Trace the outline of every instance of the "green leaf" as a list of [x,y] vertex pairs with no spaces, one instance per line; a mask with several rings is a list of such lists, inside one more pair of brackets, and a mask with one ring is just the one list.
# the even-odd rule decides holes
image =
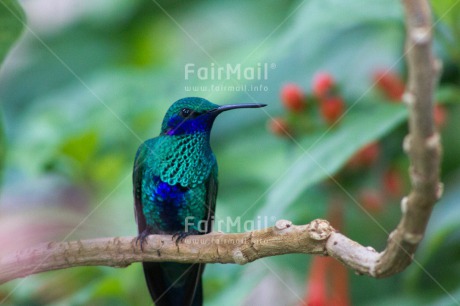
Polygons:
[[460,104],[460,88],[457,86],[447,85],[445,85],[440,87],[436,90],[435,97],[436,101],[440,103],[456,104]]
[[88,132],[66,139],[61,148],[62,153],[74,159],[82,164],[88,162],[93,155],[97,148],[98,136],[95,131],[88,131]]
[[25,16],[24,12],[19,4],[14,0],[2,0],[0,4],[0,63],[2,63],[6,55],[13,44],[19,36],[25,24]]
[[432,0],[431,3],[434,12],[440,20],[444,22],[450,27],[451,27],[455,34],[459,34],[457,30],[460,30],[460,3],[456,0],[446,0],[440,1],[436,0]]
[[332,175],[362,146],[385,135],[406,118],[407,112],[403,105],[379,103],[371,105],[364,105],[351,110],[336,129],[313,134],[303,139],[299,143],[301,153],[285,173],[281,173],[282,177],[269,194],[267,202],[260,215],[267,215],[282,216],[285,209],[292,203],[309,187],[327,177]]
[[[9,50],[18,37],[22,30],[24,25],[25,16],[23,10],[15,0],[2,0],[0,3],[0,64],[2,63]],[[1,119],[2,114],[0,112],[0,175],[3,168],[3,163],[6,152],[6,144],[2,117]]]

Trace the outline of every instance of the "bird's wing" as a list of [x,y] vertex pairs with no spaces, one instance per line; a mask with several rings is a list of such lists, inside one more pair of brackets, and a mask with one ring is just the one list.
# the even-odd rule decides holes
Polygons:
[[216,200],[217,196],[218,188],[218,181],[217,174],[218,170],[217,168],[217,164],[215,164],[212,169],[207,183],[206,206],[207,204],[207,233],[211,232],[212,230],[212,225],[215,213]]
[[144,145],[143,143],[139,148],[136,154],[133,171],[133,187],[134,203],[135,217],[138,227],[138,232],[141,233],[145,230],[146,226],[146,221],[142,209],[142,179],[144,171],[144,167],[145,155],[143,147]]
[[133,186],[134,204],[135,216],[138,227],[138,233],[141,234],[147,227],[146,221],[145,217],[143,213],[142,198],[142,182],[146,167],[147,156],[150,155],[154,156],[153,148],[154,148],[155,139],[151,139],[143,143],[139,148],[136,154],[133,171]]

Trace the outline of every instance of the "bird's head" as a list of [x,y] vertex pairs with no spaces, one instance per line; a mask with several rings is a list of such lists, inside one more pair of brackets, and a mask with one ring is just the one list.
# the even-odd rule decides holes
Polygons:
[[266,104],[237,104],[220,106],[216,104],[212,103],[205,99],[197,97],[187,97],[174,102],[168,110],[163,120],[161,132],[162,135],[176,135],[191,134],[199,132],[209,132],[216,117],[221,113],[228,110],[240,108],[257,108],[266,106]]

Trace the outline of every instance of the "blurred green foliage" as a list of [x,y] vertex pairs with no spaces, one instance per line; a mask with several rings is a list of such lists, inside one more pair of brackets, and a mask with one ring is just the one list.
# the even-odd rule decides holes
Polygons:
[[[1,1],[2,7],[0,7],[0,30],[2,34],[0,37],[0,64],[2,63],[6,55],[13,44],[18,39],[23,27],[24,22],[25,24],[25,16],[23,11],[19,4],[14,0]],[[2,175],[3,164],[6,153],[6,147],[3,120],[3,115],[0,108],[0,175]]]
[[[308,92],[313,74],[319,70],[329,71],[337,79],[350,110],[341,125],[330,130],[322,129],[298,138],[298,146],[273,136],[265,128],[267,117],[263,111],[223,115],[215,124],[212,143],[219,162],[220,182],[216,219],[242,217],[242,222],[266,215],[271,226],[276,219],[289,219],[301,224],[324,216],[331,195],[321,182],[337,172],[356,151],[368,142],[379,139],[388,144],[384,153],[389,162],[408,166],[400,145],[405,134],[406,111],[402,105],[386,103],[372,88],[372,72],[387,67],[405,74],[403,55],[404,29],[402,8],[398,0],[222,1],[197,0],[188,2],[135,0],[99,1],[60,6],[59,1],[41,0],[41,9],[26,0],[23,4],[29,20],[26,33],[5,62],[0,75],[0,97],[5,120],[8,150],[0,209],[0,232],[11,231],[5,220],[14,217],[29,242],[135,234],[130,175],[135,151],[141,142],[158,134],[163,115],[171,103],[184,96],[201,96],[219,104],[250,102],[268,103],[267,112],[271,117],[280,113],[279,90],[285,82],[295,82]],[[460,254],[458,197],[460,160],[459,117],[459,6],[452,1],[432,1],[435,13],[436,51],[445,64],[437,99],[447,105],[450,114],[443,130],[445,196],[436,207],[424,242],[417,254],[415,263],[406,271],[389,279],[377,280],[350,274],[353,305],[427,305],[452,305],[460,299]],[[134,265],[125,269],[111,269],[102,267],[80,268],[50,272],[0,286],[0,300],[6,305],[144,305],[150,302],[140,266]],[[207,305],[237,305],[260,301],[295,305],[304,294],[310,256],[288,255],[261,260],[242,267],[235,265],[208,265],[205,274],[205,299]],[[387,234],[397,224],[400,214],[396,199],[372,220],[347,198],[345,233],[353,239],[380,249],[385,245]],[[270,65],[267,80],[204,80],[184,78],[184,67],[188,62],[202,68],[236,63],[248,68],[264,62]],[[16,1],[10,0],[0,4],[0,61],[18,36],[25,16]],[[257,86],[262,84],[268,91],[187,91],[185,86]],[[30,220],[53,227],[51,233],[37,237],[29,227]],[[352,179],[365,181],[367,176]]]
[[0,9],[0,21],[1,19],[0,28],[2,31],[2,35],[0,38],[0,63],[2,63],[7,53],[11,47],[13,43],[17,40],[23,28],[23,24],[25,23],[25,16],[23,11],[20,5],[14,0],[6,0],[2,2],[2,6]]

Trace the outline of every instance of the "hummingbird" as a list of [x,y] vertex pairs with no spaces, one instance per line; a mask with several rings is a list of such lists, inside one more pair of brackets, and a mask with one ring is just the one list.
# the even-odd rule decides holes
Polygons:
[[[167,111],[162,123],[160,135],[142,143],[136,154],[133,171],[133,190],[136,222],[138,226],[138,240],[142,250],[149,234],[172,234],[177,244],[190,235],[210,233],[212,225],[218,188],[218,168],[216,158],[210,146],[210,134],[214,121],[218,115],[225,111],[241,108],[261,108],[267,104],[234,104],[220,106],[200,97],[187,97],[174,102]],[[146,283],[151,296],[156,306],[203,305],[202,275],[205,265],[197,263],[187,264],[171,262],[144,262],[143,266]]]

